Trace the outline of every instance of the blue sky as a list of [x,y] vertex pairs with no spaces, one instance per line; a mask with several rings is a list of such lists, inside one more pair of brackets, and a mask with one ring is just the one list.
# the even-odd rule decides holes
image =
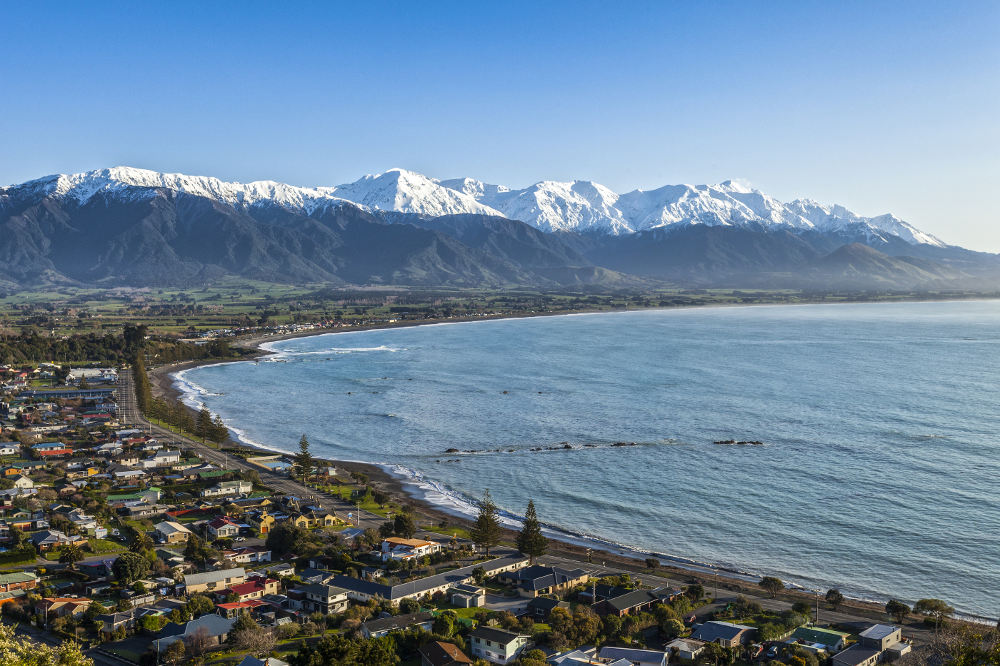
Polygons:
[[590,3],[171,3],[5,4],[0,51],[0,183],[9,184],[48,174],[124,164],[238,180],[273,179],[300,185],[331,185],[399,166],[442,178],[464,176],[521,187],[541,179],[593,179],[619,191],[679,182],[701,183],[740,178],[781,199],[804,197],[843,204],[863,214],[894,213],[949,242],[1000,252],[1000,119],[1000,2]]

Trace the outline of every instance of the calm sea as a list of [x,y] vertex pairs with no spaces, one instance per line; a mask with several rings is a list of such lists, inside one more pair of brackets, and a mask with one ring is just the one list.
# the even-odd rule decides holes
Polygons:
[[[178,380],[192,400],[203,401],[251,442],[291,451],[305,432],[319,455],[395,465],[398,472],[414,476],[429,499],[462,510],[487,487],[503,508],[518,515],[532,497],[544,522],[575,534],[594,536],[633,548],[777,577],[819,590],[833,585],[858,597],[943,598],[965,612],[995,617],[1000,609],[1000,441],[997,418],[1000,361],[1000,301],[684,309],[507,320],[325,335],[271,344],[277,354],[264,361],[207,366],[186,372]],[[761,441],[761,446],[715,444],[728,439]],[[570,450],[531,451],[567,442]],[[449,447],[478,453],[447,454]]]

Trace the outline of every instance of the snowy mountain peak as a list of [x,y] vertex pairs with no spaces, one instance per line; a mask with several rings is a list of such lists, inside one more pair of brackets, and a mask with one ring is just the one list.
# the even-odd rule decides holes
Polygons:
[[942,241],[891,215],[862,217],[839,205],[826,206],[806,198],[784,203],[736,179],[713,185],[667,185],[651,190],[634,190],[621,195],[592,180],[542,181],[518,190],[469,178],[438,180],[402,168],[366,175],[355,182],[331,187],[300,188],[275,181],[227,182],[215,178],[168,173],[122,166],[76,174],[49,176],[0,191],[0,200],[16,192],[35,193],[74,199],[81,204],[98,194],[137,198],[164,189],[212,199],[236,206],[275,205],[307,213],[349,203],[371,210],[421,214],[429,217],[467,213],[498,216],[519,220],[545,231],[567,231],[620,234],[695,224],[841,233],[846,237],[886,241],[896,238],[911,244],[946,246]]

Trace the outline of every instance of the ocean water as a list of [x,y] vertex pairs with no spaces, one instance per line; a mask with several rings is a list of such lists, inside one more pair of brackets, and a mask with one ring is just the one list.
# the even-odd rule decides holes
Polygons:
[[[833,585],[863,599],[942,597],[964,612],[994,617],[1000,613],[1000,440],[997,408],[1000,373],[1000,301],[788,306],[664,310],[503,320],[324,335],[272,343],[267,360],[207,366],[184,372],[177,381],[192,401],[204,402],[248,441],[290,451],[305,432],[318,455],[392,465],[415,480],[429,499],[461,511],[487,487],[503,509],[519,515],[532,497],[543,522],[577,535],[590,535],[627,547],[779,578],[822,591]],[[761,446],[715,444],[728,439],[761,441]],[[530,451],[567,442],[572,449]],[[447,454],[448,447],[476,453]]]

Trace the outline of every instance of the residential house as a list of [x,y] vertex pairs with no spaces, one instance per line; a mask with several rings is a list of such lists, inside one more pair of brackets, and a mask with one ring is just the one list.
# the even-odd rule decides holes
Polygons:
[[361,633],[366,638],[376,638],[386,635],[390,632],[418,628],[430,631],[432,627],[434,618],[431,612],[419,612],[386,617],[374,620],[370,620],[362,624]]
[[327,614],[344,612],[348,605],[348,595],[347,590],[331,585],[315,583],[303,586],[299,588],[304,594],[303,607],[310,612],[319,612]]
[[824,651],[830,654],[836,653],[844,648],[849,634],[830,629],[811,626],[803,626],[795,629],[786,643],[803,646],[815,652]]
[[271,551],[265,547],[259,546],[250,546],[246,547],[226,550],[222,552],[224,558],[238,564],[265,562],[271,562]]
[[159,656],[165,649],[178,640],[182,641],[196,634],[201,634],[207,638],[210,646],[218,645],[224,643],[236,622],[236,618],[226,618],[216,614],[207,614],[182,625],[173,623],[168,624],[161,632],[162,637],[151,642]]
[[757,629],[753,627],[721,621],[708,621],[696,628],[691,634],[691,638],[705,642],[714,642],[726,647],[734,647],[748,642]]
[[687,661],[694,661],[697,657],[701,655],[705,648],[704,642],[688,638],[677,638],[666,644],[665,650],[675,653],[680,660]]
[[172,507],[160,504],[137,503],[137,504],[126,506],[119,509],[119,513],[131,518],[149,518],[163,515]]
[[421,666],[460,666],[473,663],[472,659],[467,656],[454,644],[437,641],[432,641],[420,647],[419,652],[421,659]]
[[39,552],[45,552],[71,543],[82,544],[87,542],[84,537],[77,535],[68,536],[62,532],[57,530],[42,530],[31,535],[29,539]]
[[451,602],[453,606],[467,608],[485,606],[486,600],[486,594],[485,589],[474,585],[464,583],[460,583],[452,586]]
[[18,475],[13,480],[13,487],[21,489],[27,489],[34,488],[34,482],[29,477],[22,475]]
[[495,627],[480,625],[469,634],[468,647],[472,656],[476,658],[481,658],[492,663],[504,665],[516,660],[525,647],[530,637]]
[[570,589],[576,585],[586,583],[589,579],[589,574],[582,569],[575,569],[569,570],[558,567],[553,567],[534,565],[506,575],[506,579],[516,583],[519,596],[531,598],[544,594],[552,594]]
[[164,521],[154,525],[154,531],[155,537],[159,542],[167,544],[186,543],[192,533],[188,528],[177,522],[171,521]]
[[82,597],[47,597],[38,601],[35,606],[35,611],[36,615],[43,617],[47,623],[58,617],[71,616],[79,616],[83,614],[93,601],[91,599]]
[[902,641],[901,628],[892,625],[876,624],[859,633],[859,643],[863,646],[881,651],[888,649],[892,645]]
[[441,544],[436,542],[417,539],[411,539],[395,537],[383,539],[380,550],[382,561],[397,560],[405,560],[417,558],[441,551]]
[[187,595],[191,595],[203,592],[214,592],[246,582],[246,573],[244,568],[231,568],[221,570],[185,575],[184,580],[184,590]]
[[227,516],[218,516],[209,522],[206,526],[206,531],[213,539],[226,538],[231,538],[239,535],[240,529],[239,525],[233,520]]
[[20,451],[19,445],[7,443],[2,443],[4,444],[0,444],[0,456],[18,455]]
[[10,592],[16,590],[27,590],[36,588],[39,580],[35,572],[25,571],[5,574],[0,574],[0,592]]
[[250,481],[237,480],[235,481],[223,481],[211,487],[201,490],[201,497],[217,497],[247,494],[253,491],[253,485]]
[[457,584],[474,582],[474,570],[482,567],[488,577],[527,566],[528,558],[515,553],[509,553],[489,561],[427,577],[394,585],[388,585],[377,582],[341,575],[333,576],[328,582],[333,585],[346,589],[350,599],[361,602],[366,602],[372,598],[379,597],[393,604],[397,604],[404,599],[421,599],[439,592],[446,592]]
[[882,651],[877,649],[866,647],[859,642],[852,645],[846,649],[834,655],[831,660],[831,666],[875,666],[878,662]]
[[544,622],[555,608],[562,608],[569,611],[570,607],[569,603],[552,598],[544,597],[537,597],[530,600],[526,606],[527,614],[532,617]]
[[633,590],[617,596],[598,602],[595,606],[596,612],[601,615],[616,615],[620,617],[631,614],[636,614],[648,610],[656,604],[668,601],[679,592],[670,588],[658,588],[650,590],[645,589],[639,590]]
[[623,660],[633,666],[664,666],[667,662],[668,653],[661,651],[606,646],[601,648],[598,654],[598,659],[608,663],[616,663]]
[[237,618],[240,614],[245,612],[253,614],[257,612],[261,609],[271,607],[266,602],[260,599],[251,599],[245,601],[221,603],[217,604],[217,613],[222,616],[228,618]]
[[261,511],[248,512],[244,518],[248,524],[256,530],[262,536],[268,534],[275,524],[275,518],[264,509],[259,510]]
[[142,461],[143,468],[153,468],[170,466],[180,462],[180,452],[160,449],[154,455]]
[[263,577],[254,577],[243,583],[230,586],[224,592],[227,596],[231,594],[236,596],[238,601],[246,601],[254,599],[260,599],[266,595],[277,594],[280,589],[280,585],[277,580]]

